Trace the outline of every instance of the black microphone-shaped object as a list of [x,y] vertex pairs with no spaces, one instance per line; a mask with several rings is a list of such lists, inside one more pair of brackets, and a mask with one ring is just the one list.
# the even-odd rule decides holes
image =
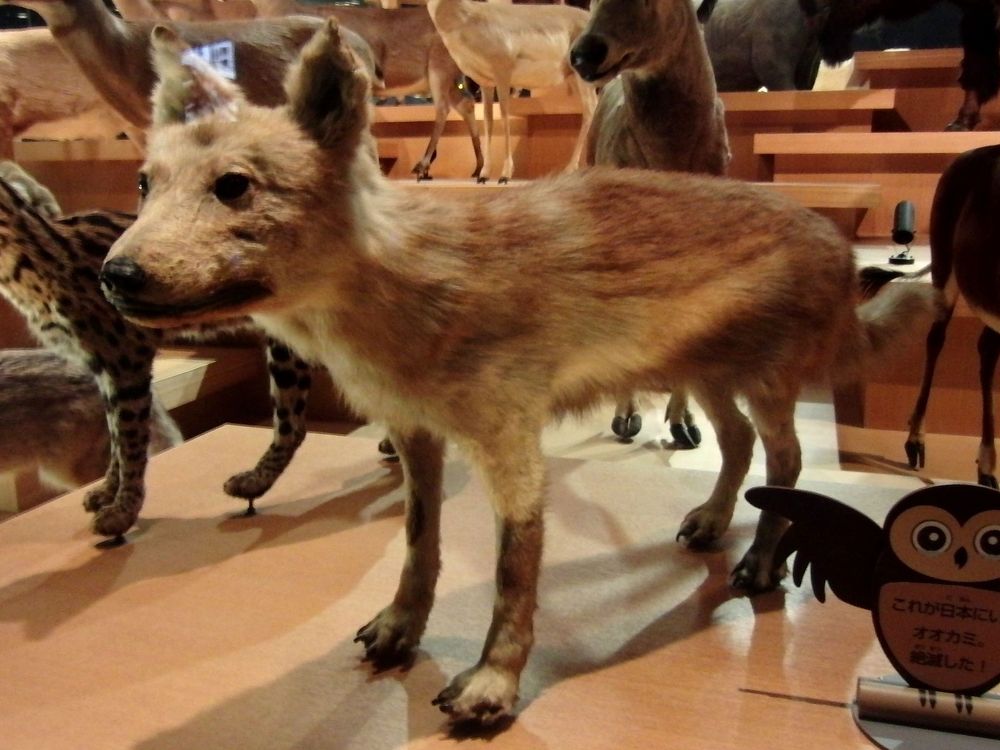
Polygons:
[[915,208],[913,203],[908,200],[903,200],[896,205],[894,213],[894,219],[892,231],[892,239],[894,243],[904,245],[909,245],[913,240],[915,236]]

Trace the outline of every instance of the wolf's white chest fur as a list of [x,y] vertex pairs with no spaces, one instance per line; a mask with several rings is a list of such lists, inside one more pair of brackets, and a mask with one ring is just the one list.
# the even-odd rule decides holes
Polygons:
[[275,318],[260,316],[255,319],[267,332],[290,346],[305,360],[322,364],[326,368],[353,408],[370,420],[381,421],[402,429],[424,426],[432,429],[438,426],[433,414],[427,412],[419,400],[406,397],[398,382],[391,378],[386,372],[345,343],[331,316],[318,312],[298,315],[293,318]]

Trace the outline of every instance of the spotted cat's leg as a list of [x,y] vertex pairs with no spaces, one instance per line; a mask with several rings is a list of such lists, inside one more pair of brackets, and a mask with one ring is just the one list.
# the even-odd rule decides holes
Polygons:
[[305,413],[311,381],[311,369],[308,363],[301,359],[287,346],[272,339],[268,343],[267,356],[271,382],[271,394],[273,409],[273,431],[272,442],[253,469],[233,475],[224,484],[224,491],[231,496],[246,499],[249,503],[248,514],[254,514],[254,500],[269,490],[288,465],[307,434]]
[[[108,491],[114,483],[114,496],[112,502],[102,504],[96,511],[93,526],[95,532],[108,537],[122,536],[137,521],[145,496],[145,472],[147,464],[152,401],[151,386],[151,360],[134,363],[124,354],[119,361],[116,376],[107,375],[98,379],[102,389],[105,393],[108,405],[112,456],[105,482]],[[111,476],[112,469],[117,469],[116,477]]]
[[[86,493],[83,503],[85,510],[92,513],[97,513],[100,509],[113,503],[119,484],[119,470],[117,453],[112,447],[107,468],[103,479],[98,485]],[[109,434],[112,434],[111,414],[109,409],[107,419]]]

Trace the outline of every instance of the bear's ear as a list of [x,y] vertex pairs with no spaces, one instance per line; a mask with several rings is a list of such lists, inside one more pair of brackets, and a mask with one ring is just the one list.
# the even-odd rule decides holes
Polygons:
[[355,147],[368,125],[367,104],[370,93],[370,83],[363,64],[342,36],[336,20],[331,17],[304,47],[288,74],[285,85],[291,116],[305,131],[324,148],[339,146]]
[[239,87],[214,70],[208,63],[192,52],[190,47],[170,26],[158,25],[151,31],[151,54],[153,66],[159,79],[152,96],[154,125],[189,122],[211,114],[225,113],[233,117],[245,98]]

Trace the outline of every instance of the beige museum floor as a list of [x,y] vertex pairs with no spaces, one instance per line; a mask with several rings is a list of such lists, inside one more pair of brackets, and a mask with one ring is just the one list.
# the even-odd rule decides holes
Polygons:
[[[480,485],[457,455],[449,459],[443,537],[444,567],[437,601],[414,668],[375,676],[360,661],[354,630],[391,597],[404,552],[399,468],[378,462],[375,437],[312,434],[254,519],[237,516],[240,506],[220,491],[225,476],[246,466],[269,439],[265,428],[224,426],[152,460],[144,517],[124,548],[96,550],[76,491],[0,524],[0,744],[5,750],[49,748],[243,748],[424,748],[456,745],[430,701],[454,673],[475,660],[488,623],[492,574],[493,522]],[[553,453],[631,455],[634,460],[550,459],[550,502],[536,646],[523,679],[519,719],[502,734],[461,744],[499,748],[797,748],[812,737],[836,748],[868,747],[846,709],[857,676],[887,673],[866,613],[834,601],[821,606],[805,591],[790,586],[750,600],[730,592],[725,576],[749,542],[755,514],[742,502],[732,528],[716,551],[695,554],[672,542],[683,512],[707,494],[713,473],[679,464],[711,461],[711,449],[679,453],[643,441],[627,446],[590,434],[605,417],[599,414],[591,421],[554,427],[545,440]],[[877,518],[917,480],[810,468],[800,485],[851,501]],[[805,460],[823,462],[824,448],[816,446]],[[757,463],[747,485],[761,482]]]

